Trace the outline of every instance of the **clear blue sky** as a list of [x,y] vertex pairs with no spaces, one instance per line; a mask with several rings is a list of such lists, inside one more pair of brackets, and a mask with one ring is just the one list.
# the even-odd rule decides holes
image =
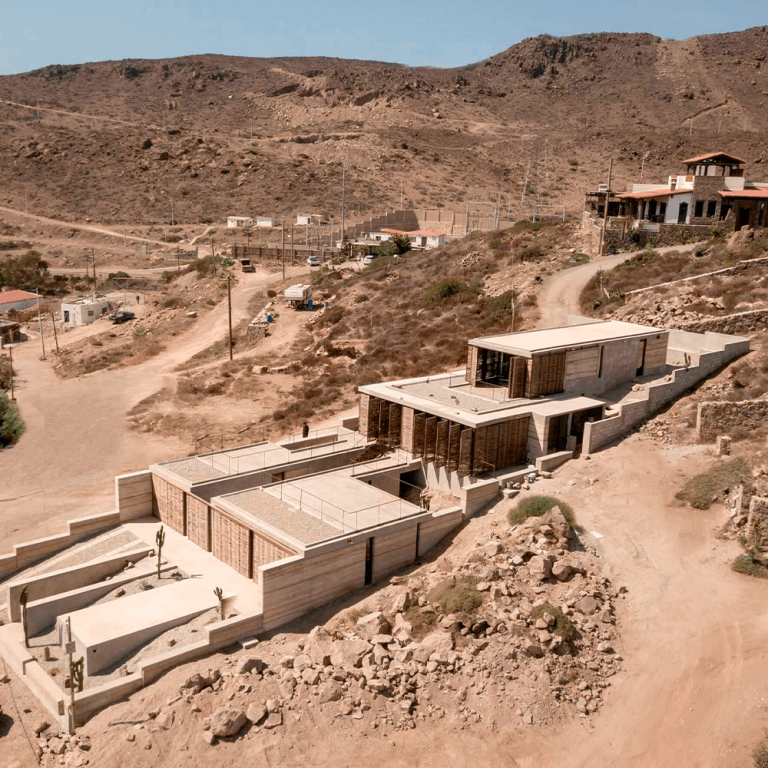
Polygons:
[[526,37],[547,33],[559,36],[596,31],[648,32],[667,38],[683,38],[699,34],[738,30],[766,23],[764,2],[734,2],[727,0],[629,0],[476,0],[467,2],[426,0],[355,1],[259,0],[49,0],[0,0],[0,74],[23,72],[46,65],[132,58],[161,58],[204,53],[270,57],[316,55],[389,61],[413,65],[456,66],[478,61],[504,49]]

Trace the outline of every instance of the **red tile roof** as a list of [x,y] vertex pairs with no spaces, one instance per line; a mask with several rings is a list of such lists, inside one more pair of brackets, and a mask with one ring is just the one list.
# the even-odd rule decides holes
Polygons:
[[709,153],[682,161],[685,164],[691,164],[718,157],[722,157],[740,164],[746,163],[746,161],[730,154],[722,152],[712,152],[714,153]]
[[0,305],[8,303],[12,303],[29,300],[37,298],[36,294],[21,290],[11,290],[13,291],[0,292]]
[[648,190],[635,192],[625,193],[616,196],[622,199],[644,199],[680,194],[691,193],[692,189],[680,189],[674,190],[667,188],[662,188],[660,189]]
[[741,198],[764,199],[768,199],[768,188],[763,188],[761,189],[727,190],[719,190],[718,193],[725,198]]

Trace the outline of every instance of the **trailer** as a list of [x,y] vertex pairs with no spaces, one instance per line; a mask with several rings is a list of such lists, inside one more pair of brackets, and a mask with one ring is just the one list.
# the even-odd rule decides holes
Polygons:
[[312,309],[313,303],[312,295],[313,287],[307,284],[297,284],[286,288],[284,295],[285,299],[293,309]]

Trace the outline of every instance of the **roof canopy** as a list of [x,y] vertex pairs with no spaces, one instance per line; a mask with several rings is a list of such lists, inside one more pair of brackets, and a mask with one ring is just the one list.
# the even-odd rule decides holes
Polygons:
[[722,152],[714,152],[681,161],[687,165],[699,163],[708,161],[714,164],[716,162],[721,162],[724,164],[744,164],[746,161],[730,154]]
[[718,192],[722,197],[731,199],[736,198],[768,199],[768,188],[763,188],[761,189],[727,190],[719,190]]
[[622,199],[632,199],[636,200],[681,194],[690,194],[692,190],[689,188],[673,190],[669,188],[662,188],[658,189],[648,190],[619,194],[618,197]]

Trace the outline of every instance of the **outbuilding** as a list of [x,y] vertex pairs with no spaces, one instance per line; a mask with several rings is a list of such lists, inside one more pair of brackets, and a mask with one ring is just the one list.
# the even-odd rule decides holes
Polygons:
[[40,300],[36,294],[22,290],[10,290],[12,291],[0,292],[0,313],[10,310],[22,311],[36,306]]
[[62,322],[68,324],[79,325],[90,324],[109,312],[110,302],[106,297],[101,296],[93,297],[81,298],[65,300],[61,305],[61,312]]
[[253,227],[253,221],[252,217],[238,216],[229,216],[227,220],[227,228],[236,228],[249,229]]

